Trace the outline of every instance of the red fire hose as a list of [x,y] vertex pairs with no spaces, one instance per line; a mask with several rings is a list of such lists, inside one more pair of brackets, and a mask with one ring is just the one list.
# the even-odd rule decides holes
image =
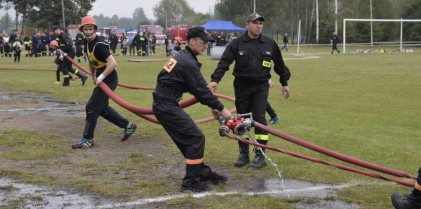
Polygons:
[[226,132],[222,132],[221,135],[225,136],[232,139],[256,146],[270,150],[286,154],[295,157],[303,159],[322,164],[333,166],[340,169],[353,172],[372,177],[376,178],[390,181],[398,183],[402,185],[410,187],[414,187],[414,183],[409,182],[398,179],[390,178],[371,172],[365,171],[360,170],[339,164],[328,162],[324,160],[299,154],[285,150],[279,149],[278,148],[262,144],[235,136],[233,136]]
[[313,144],[302,140],[296,137],[291,136],[269,127],[254,121],[254,127],[259,129],[264,130],[274,135],[289,141],[296,144],[310,149],[315,151],[341,160],[350,163],[363,167],[370,169],[375,170],[392,175],[400,177],[416,179],[416,177],[412,175],[396,170],[381,166],[377,165],[352,157],[339,153],[333,151]]

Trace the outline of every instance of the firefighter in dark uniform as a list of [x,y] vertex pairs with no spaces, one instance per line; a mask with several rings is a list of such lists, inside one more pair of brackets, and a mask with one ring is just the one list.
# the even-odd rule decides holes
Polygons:
[[30,53],[31,47],[31,41],[29,37],[27,36],[25,36],[23,40],[24,41],[23,43],[25,47],[25,56],[28,57]]
[[224,32],[219,32],[221,33],[217,36],[216,41],[216,46],[225,46],[227,44],[225,34],[224,36]]
[[[214,72],[211,76],[211,81],[208,86],[215,92],[218,84],[231,64],[235,61],[235,66],[233,72],[234,78],[235,103],[238,114],[252,113],[253,120],[267,126],[265,115],[269,90],[268,81],[271,77],[270,71],[272,66],[272,60],[274,64],[274,70],[280,77],[279,81],[282,85],[282,93],[285,98],[289,98],[289,92],[288,81],[291,75],[289,70],[285,65],[279,48],[276,42],[272,39],[262,34],[263,24],[264,18],[256,13],[254,13],[248,16],[246,24],[247,31],[241,36],[230,42],[223,54]],[[233,164],[237,167],[242,167],[250,162],[249,155],[249,145],[239,141],[240,154],[238,160]],[[266,163],[264,154],[265,150],[255,147],[254,150],[256,154],[253,162],[249,164],[250,167],[259,168],[263,167]],[[259,144],[267,144],[268,140],[268,134],[265,130],[255,129],[255,138]]]
[[126,141],[135,131],[138,126],[134,123],[130,122],[116,111],[109,105],[109,96],[98,86],[101,82],[105,83],[113,92],[115,90],[118,84],[118,76],[115,68],[117,64],[113,56],[110,52],[110,46],[105,42],[103,38],[96,35],[97,27],[95,19],[91,16],[87,16],[82,18],[79,30],[82,31],[85,36],[84,45],[84,51],[88,57],[90,70],[94,84],[97,85],[94,89],[90,98],[86,106],[86,111],[85,128],[83,134],[83,138],[77,142],[77,144],[72,145],[72,149],[88,148],[94,146],[94,130],[95,130],[98,118],[100,116],[119,127],[124,129],[122,141]]
[[153,110],[154,114],[184,156],[186,165],[186,173],[182,181],[181,192],[202,192],[211,190],[207,182],[215,184],[227,182],[227,177],[213,172],[209,166],[205,165],[203,160],[205,144],[205,136],[190,117],[183,109],[179,107],[177,102],[181,99],[183,93],[188,92],[196,97],[201,103],[210,107],[215,118],[219,114],[226,118],[230,118],[231,114],[210,90],[207,85],[200,71],[201,63],[198,62],[197,55],[203,54],[207,47],[207,42],[211,39],[206,33],[203,27],[195,27],[190,29],[187,35],[187,47],[173,57],[169,59],[161,71],[158,75],[156,88],[153,94]]
[[[59,45],[59,49],[63,51],[63,52],[73,59],[75,56],[75,51],[73,47],[73,43],[71,39],[68,35],[68,34],[64,33],[59,26],[53,26],[53,31],[56,36],[56,41],[57,41]],[[82,85],[84,85],[86,81],[87,77],[87,76],[78,70],[73,69],[72,66],[72,62],[71,62],[65,58],[64,57],[61,64],[61,68],[63,75],[64,80],[62,85],[65,86],[69,86],[70,77],[69,72],[73,73],[73,74],[78,76],[82,81]]]
[[80,63],[81,61],[82,56],[83,58],[83,42],[84,38],[83,34],[79,31],[77,31],[77,34],[75,38],[76,55],[77,62]]

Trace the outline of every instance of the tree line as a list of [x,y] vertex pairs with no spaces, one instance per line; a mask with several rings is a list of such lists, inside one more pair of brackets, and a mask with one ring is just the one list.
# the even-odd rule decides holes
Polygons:
[[[298,22],[301,21],[301,35],[307,43],[329,43],[333,31],[337,31],[341,35],[343,18],[376,19],[421,19],[421,0],[281,0],[241,0],[241,5],[238,0],[218,0],[214,8],[214,13],[197,13],[189,6],[185,0],[160,0],[155,4],[153,11],[155,19],[150,21],[145,15],[143,8],[135,8],[131,18],[114,16],[108,17],[102,14],[94,17],[100,27],[111,26],[118,26],[128,29],[137,29],[140,24],[157,24],[167,27],[174,25],[202,25],[211,19],[230,20],[239,26],[244,27],[246,17],[255,11],[265,17],[265,33],[281,33],[298,34]],[[13,8],[16,12],[16,20],[22,20],[22,25],[28,25],[35,27],[51,28],[52,25],[75,24],[79,23],[82,17],[86,16],[91,9],[93,4],[97,0],[79,0],[75,1],[57,0],[0,0],[0,8]],[[376,42],[393,41],[399,37],[400,31],[399,23],[384,22],[380,23],[373,23],[373,29],[369,22],[352,22],[347,24],[347,42],[366,42],[370,40],[370,31],[373,30],[373,38]],[[421,37],[420,29],[421,23],[404,23],[404,40],[420,41]],[[63,12],[61,2],[65,3]],[[61,19],[64,12],[65,19]]]

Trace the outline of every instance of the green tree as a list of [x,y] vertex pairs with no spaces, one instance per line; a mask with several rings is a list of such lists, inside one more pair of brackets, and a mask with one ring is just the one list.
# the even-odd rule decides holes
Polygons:
[[[0,27],[1,29],[5,29],[6,33],[10,34],[11,31],[13,31],[13,24],[11,16],[7,13],[1,17],[0,20]],[[1,30],[0,33],[2,32]]]
[[189,7],[185,0],[161,0],[153,7],[154,15],[156,18],[156,23],[160,25],[166,26],[179,25],[185,25],[192,21],[194,19],[195,15],[194,11]]
[[140,25],[147,25],[151,24],[147,17],[146,16],[144,12],[143,8],[136,8],[132,15],[132,17],[134,25],[134,29],[138,29]]
[[[408,0],[404,6],[403,7],[403,11],[402,18],[405,19],[421,19],[421,0]],[[421,41],[421,32],[420,34],[421,28],[421,23],[405,23],[403,28],[404,32],[404,38],[402,38],[406,41]]]
[[[25,19],[30,22],[36,27],[49,28],[53,25],[62,25],[62,7],[61,0],[1,0],[2,3],[7,2],[12,3],[15,10],[17,14],[22,14]],[[64,15],[66,24],[75,24],[80,23],[81,18],[87,15],[87,14],[92,8],[92,4],[97,0],[77,0],[71,1],[63,0],[64,6]]]

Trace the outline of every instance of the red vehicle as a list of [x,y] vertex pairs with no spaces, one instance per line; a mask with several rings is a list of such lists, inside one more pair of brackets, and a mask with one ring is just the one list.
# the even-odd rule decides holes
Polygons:
[[179,25],[175,26],[172,26],[168,29],[172,38],[179,37],[183,40],[182,43],[185,43],[187,33],[189,30],[191,26],[183,25]]
[[154,34],[156,38],[156,44],[164,44],[166,36],[166,35],[164,32],[164,27],[163,27],[159,25],[140,25],[140,29],[139,31],[143,33],[149,32],[150,34]]

